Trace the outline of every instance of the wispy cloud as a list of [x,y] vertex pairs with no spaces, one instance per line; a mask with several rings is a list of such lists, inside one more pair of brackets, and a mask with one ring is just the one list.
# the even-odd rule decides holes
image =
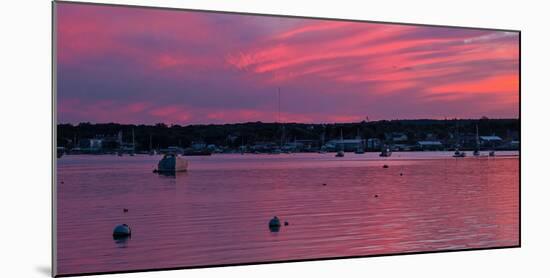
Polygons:
[[514,117],[518,116],[519,56],[517,34],[497,31],[397,25],[241,15],[114,7],[61,3],[57,6],[58,66],[58,92],[60,121],[76,122],[83,121],[101,122],[105,121],[152,123],[162,121],[181,124],[217,122],[272,121],[277,118],[276,91],[279,86],[283,89],[282,110],[283,120],[309,122],[362,120],[368,115],[371,119],[394,118],[441,118],[445,116],[468,117]]

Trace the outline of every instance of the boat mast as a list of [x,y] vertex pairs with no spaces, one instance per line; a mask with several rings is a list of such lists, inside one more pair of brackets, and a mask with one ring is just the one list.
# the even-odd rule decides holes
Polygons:
[[476,123],[476,150],[478,150],[479,152],[480,147],[479,134],[478,130],[478,126]]
[[283,146],[285,134],[285,127],[283,123],[282,124],[280,116],[281,106],[281,97],[280,86],[278,89],[278,118],[277,120],[278,122],[281,126],[282,131],[281,135],[280,144],[280,148],[284,147]]
[[342,127],[340,131],[340,134],[341,132],[340,136],[341,150],[344,151],[344,147],[343,136]]

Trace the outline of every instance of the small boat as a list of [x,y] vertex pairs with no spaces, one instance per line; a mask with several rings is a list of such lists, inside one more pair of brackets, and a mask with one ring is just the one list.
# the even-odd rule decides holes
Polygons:
[[490,151],[489,154],[490,157],[494,157],[495,155],[495,151]]
[[392,154],[392,150],[391,152],[390,148],[384,148],[380,154],[378,155],[381,157],[390,157]]
[[336,157],[344,157],[345,153],[344,155],[344,151],[338,151],[335,156]]
[[187,171],[188,165],[188,161],[179,156],[175,154],[169,154],[165,154],[162,159],[158,162],[158,167],[155,171],[155,172],[160,173],[171,173],[182,172]]
[[453,155],[453,157],[457,158],[461,157],[465,157],[466,155],[466,153],[465,152],[461,152],[457,149],[456,149]]
[[474,150],[473,152],[473,156],[480,156],[480,154],[479,150]]

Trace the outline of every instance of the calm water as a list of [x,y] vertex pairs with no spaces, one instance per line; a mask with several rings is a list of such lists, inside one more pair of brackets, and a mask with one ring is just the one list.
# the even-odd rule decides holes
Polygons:
[[[343,158],[335,158],[334,154],[216,155],[209,157],[190,157],[189,171],[172,178],[151,173],[161,156],[65,156],[58,161],[58,274],[113,271],[316,258],[518,245],[519,209],[519,158],[510,156],[453,159],[450,153],[424,153],[394,153],[391,158],[379,158],[376,153],[360,155],[349,153]],[[132,227],[132,239],[120,242],[112,240],[113,226],[125,222]],[[267,223],[274,215],[290,223],[278,232],[270,232]],[[500,152],[496,155],[513,154]]]

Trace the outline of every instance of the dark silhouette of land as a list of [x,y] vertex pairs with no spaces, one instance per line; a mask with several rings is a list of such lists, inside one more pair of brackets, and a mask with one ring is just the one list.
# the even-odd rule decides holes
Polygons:
[[441,142],[434,149],[452,149],[458,146],[465,149],[474,148],[476,143],[476,125],[480,136],[498,136],[501,140],[482,145],[487,148],[498,149],[517,149],[520,123],[518,119],[483,119],[441,120],[401,120],[324,124],[282,123],[268,123],[256,122],[229,124],[193,125],[184,126],[160,124],[152,125],[139,125],[110,123],[102,124],[81,123],[77,125],[67,124],[57,124],[57,145],[67,150],[91,147],[90,139],[101,142],[99,150],[96,145],[95,152],[115,151],[124,145],[129,146],[136,152],[162,149],[172,146],[183,148],[198,146],[217,148],[221,152],[232,152],[243,148],[261,145],[273,148],[287,145],[300,146],[299,151],[318,151],[328,143],[340,140],[362,140],[365,151],[378,151],[382,145],[395,146],[404,150],[419,150],[419,142]]

